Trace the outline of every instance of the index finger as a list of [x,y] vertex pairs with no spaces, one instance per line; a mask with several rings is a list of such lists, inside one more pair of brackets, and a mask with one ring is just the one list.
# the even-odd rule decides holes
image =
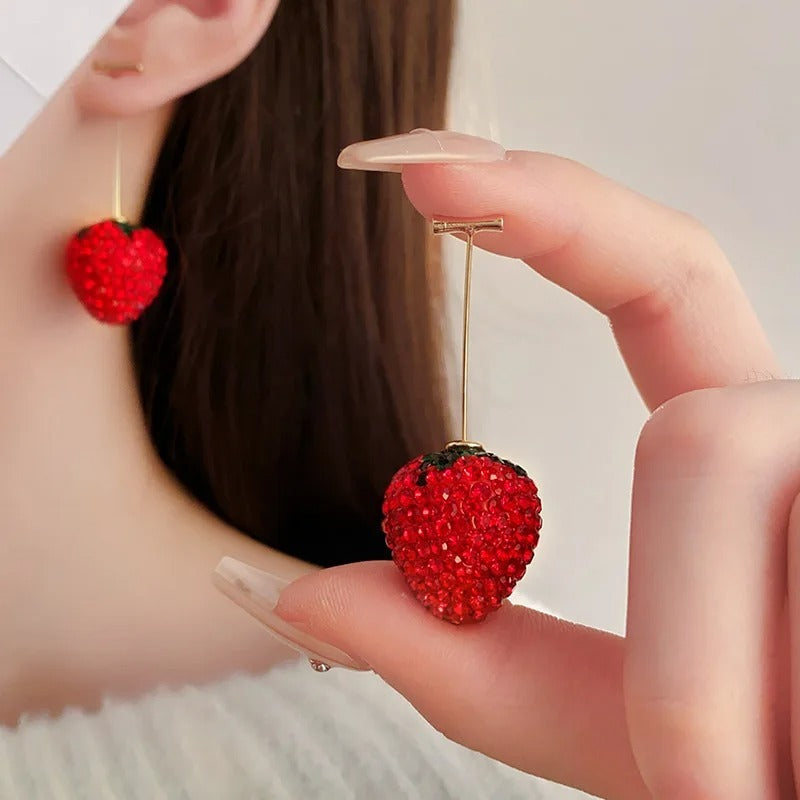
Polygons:
[[470,164],[416,164],[403,167],[403,182],[409,199],[425,217],[468,219],[501,215],[504,219],[504,232],[475,237],[476,247],[523,260],[548,279],[581,298],[609,318],[621,352],[634,381],[650,410],[689,390],[727,385],[780,374],[780,367],[750,303],[723,252],[708,231],[687,215],[660,205],[572,161],[540,153],[513,150],[501,161]]

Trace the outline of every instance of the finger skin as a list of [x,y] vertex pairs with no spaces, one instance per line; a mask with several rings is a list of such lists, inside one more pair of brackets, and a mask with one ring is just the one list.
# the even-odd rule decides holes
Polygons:
[[411,595],[395,566],[387,563],[362,563],[325,570],[292,583],[281,596],[275,613],[306,631],[369,663],[371,667],[413,704],[436,727],[451,739],[529,772],[613,800],[642,800],[648,796],[635,767],[627,737],[622,694],[622,640],[609,634],[577,626],[525,608],[508,605],[478,625],[457,627],[430,616]]
[[[631,740],[620,717],[622,641],[518,609],[504,609],[482,626],[449,631],[419,608],[390,565],[354,565],[303,579],[285,591],[277,613],[310,628],[312,634],[366,660],[447,735],[514,765],[605,797],[725,798],[779,797],[773,672],[786,520],[797,476],[791,454],[775,440],[775,415],[788,404],[756,397],[760,423],[752,431],[745,422],[747,404],[719,390],[672,400],[647,427],[637,458],[629,625],[631,650],[625,661],[624,699]],[[406,167],[402,175],[407,194],[423,214],[451,219],[503,215],[505,232],[477,237],[477,245],[526,261],[544,275],[607,314],[632,375],[650,409],[693,389],[728,385],[777,374],[781,371],[747,300],[714,239],[689,217],[654,204],[571,162],[539,154],[510,153],[508,161],[490,165]],[[645,789],[631,759],[631,748],[650,789]],[[761,448],[758,435],[769,427],[769,447]]]
[[800,798],[800,496],[795,499],[791,512],[788,539],[788,601],[789,623],[789,662],[791,666],[789,677],[790,691],[791,725],[790,736],[792,761],[794,770],[796,794]]
[[525,261],[548,279],[581,298],[609,317],[623,357],[635,382],[650,410],[682,392],[780,375],[780,368],[754,313],[725,256],[711,235],[689,216],[657,204],[572,161],[540,153],[512,151],[506,160],[487,164],[406,166],[401,177],[409,199],[425,217],[472,218],[503,216],[504,232],[476,235],[476,246]]
[[696,392],[674,399],[652,417],[640,437],[634,479],[624,693],[632,745],[639,768],[655,799],[724,797],[728,800],[780,798],[776,706],[781,621],[785,594],[786,532],[791,504],[800,490],[800,384],[793,381],[775,381]]

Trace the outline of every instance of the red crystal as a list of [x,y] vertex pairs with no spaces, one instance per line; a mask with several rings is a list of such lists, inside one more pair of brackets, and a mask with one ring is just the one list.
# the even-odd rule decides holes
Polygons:
[[105,220],[81,231],[71,238],[67,249],[66,264],[67,277],[75,293],[88,312],[99,321],[114,324],[127,324],[137,319],[156,297],[163,283],[167,266],[167,250],[162,240],[152,230],[137,227],[115,220]]
[[417,598],[437,617],[456,624],[479,621],[498,608],[524,574],[539,540],[541,503],[535,483],[522,469],[475,446],[453,445],[440,452],[416,458],[398,471],[387,489],[383,506],[384,519],[383,530],[394,560]]

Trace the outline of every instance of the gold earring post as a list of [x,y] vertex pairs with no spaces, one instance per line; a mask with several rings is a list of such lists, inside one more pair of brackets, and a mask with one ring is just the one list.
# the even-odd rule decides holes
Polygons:
[[140,62],[110,62],[96,61],[92,64],[94,71],[110,76],[114,78],[129,75],[141,75],[144,71],[144,65]]
[[473,264],[474,237],[477,233],[485,231],[495,231],[499,232],[503,230],[503,218],[496,218],[487,220],[457,221],[433,220],[433,234],[438,235],[462,233],[466,238],[466,246],[462,327],[462,365],[461,398],[461,441],[450,443],[456,445],[477,445],[468,439],[469,363],[470,328],[471,314],[471,295]]

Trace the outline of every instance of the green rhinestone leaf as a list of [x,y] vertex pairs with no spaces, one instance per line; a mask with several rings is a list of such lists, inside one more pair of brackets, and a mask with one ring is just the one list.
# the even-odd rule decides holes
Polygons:
[[521,467],[492,453],[486,451],[479,447],[463,445],[457,445],[438,452],[432,453],[423,457],[417,482],[419,486],[427,486],[427,473],[431,468],[441,471],[453,466],[460,459],[471,456],[483,456],[512,469],[518,475],[522,477],[528,477],[527,472]]
[[118,220],[112,220],[115,226],[129,237],[131,237],[136,228],[137,227],[127,222]]

